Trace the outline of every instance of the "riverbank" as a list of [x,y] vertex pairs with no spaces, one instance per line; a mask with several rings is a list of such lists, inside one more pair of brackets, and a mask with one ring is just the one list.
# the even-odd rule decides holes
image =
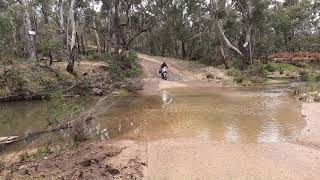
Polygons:
[[114,57],[108,54],[103,54],[96,57],[83,57],[78,60],[75,65],[75,69],[73,74],[68,73],[66,70],[67,62],[63,61],[59,62],[55,62],[50,66],[45,62],[30,63],[22,60],[18,60],[7,62],[1,62],[0,69],[0,102],[5,102],[27,100],[49,99],[57,95],[65,97],[84,96],[103,96],[113,94],[121,91],[134,92],[141,89],[142,87],[141,83],[139,83],[140,69],[136,64],[137,58],[136,53],[130,52],[127,57],[129,62],[126,64],[126,68],[122,68],[123,64],[117,62]]
[[23,179],[27,178],[36,179],[99,179],[142,179],[143,175],[143,167],[146,166],[146,160],[144,159],[143,152],[138,143],[131,141],[118,141],[114,142],[110,141],[109,142],[103,141],[88,141],[74,147],[70,146],[67,150],[62,152],[58,151],[52,152],[46,152],[30,154],[22,154],[9,165],[3,161],[0,165],[0,178],[13,179]]

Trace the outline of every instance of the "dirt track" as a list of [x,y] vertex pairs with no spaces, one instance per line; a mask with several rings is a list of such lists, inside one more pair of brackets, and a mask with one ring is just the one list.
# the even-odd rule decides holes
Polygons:
[[[139,54],[138,56],[145,75],[144,82],[144,93],[148,94],[151,92],[159,90],[172,88],[183,87],[190,87],[188,86],[197,87],[217,87],[226,86],[231,81],[229,77],[225,76],[224,70],[206,66],[197,63],[193,63],[180,60],[176,59],[160,57],[144,55],[145,54]],[[166,62],[169,68],[167,81],[161,79],[158,73],[159,68],[162,62]],[[213,77],[209,79],[207,77],[209,75]]]

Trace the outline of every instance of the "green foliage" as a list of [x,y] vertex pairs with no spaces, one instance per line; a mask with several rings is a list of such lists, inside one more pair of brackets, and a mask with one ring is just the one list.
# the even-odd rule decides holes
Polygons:
[[141,67],[140,66],[137,62],[138,58],[137,54],[134,52],[130,51],[128,54],[128,58],[127,59],[130,63],[131,64],[131,68],[125,73],[125,77],[129,78],[133,78],[141,76],[143,72]]
[[18,92],[25,90],[25,86],[27,82],[22,73],[18,69],[14,68],[13,68],[4,69],[4,70],[2,74],[0,74],[0,96],[7,96],[12,94]]
[[124,89],[120,89],[116,94],[118,95],[116,96],[125,97],[129,96],[129,92],[128,91]]
[[255,62],[251,65],[250,65],[247,71],[248,71],[247,73],[252,76],[256,76],[258,77],[265,78],[267,74],[267,72],[264,67],[264,65],[260,62]]
[[109,69],[114,80],[121,81],[125,79],[126,78],[133,78],[138,77],[142,75],[142,70],[140,66],[137,62],[137,54],[134,52],[129,52],[127,56],[121,58],[117,57],[114,56],[111,61],[109,65]]
[[232,76],[235,82],[240,84],[241,83],[245,82],[247,79],[245,75],[240,70],[236,69],[231,69],[227,71],[227,75],[230,76]]
[[300,74],[301,78],[300,77],[301,81],[307,81],[305,82],[312,81],[319,81],[320,79],[320,75],[318,73],[306,71],[302,71],[298,74]]
[[33,156],[36,158],[42,158],[47,156],[53,153],[53,150],[49,147],[43,147],[38,149],[37,150],[37,151],[35,155]]
[[265,64],[265,69],[269,72],[273,72],[277,71],[277,69],[273,64],[269,63],[266,65]]
[[2,54],[8,54],[13,53],[12,48],[13,44],[12,43],[12,36],[10,36],[9,32],[11,32],[13,30],[11,25],[10,23],[12,20],[8,14],[2,13],[0,9],[0,33],[1,31],[0,38],[0,59],[1,59]]
[[38,53],[47,55],[48,51],[50,51],[53,53],[61,53],[62,50],[63,52],[63,44],[62,40],[59,35],[58,37],[56,34],[56,25],[52,24],[45,24],[41,26],[38,32],[37,45],[37,49]]
[[297,72],[301,69],[300,68],[294,65],[286,63],[277,63],[269,62],[268,64],[264,65],[264,68],[269,72],[273,72],[277,71],[281,73],[279,74],[283,74],[283,72]]
[[93,61],[103,61],[109,63],[112,59],[112,55],[109,53],[106,52],[101,54],[100,55],[96,53],[88,57],[87,59]]
[[252,83],[262,83],[266,81],[267,71],[267,69],[275,70],[273,68],[273,66],[267,66],[263,64],[260,62],[254,62],[254,64],[253,64],[246,69],[246,71],[242,71],[238,69],[230,69],[227,73],[227,75],[232,76],[233,76],[234,81],[237,83],[245,85],[249,85]]

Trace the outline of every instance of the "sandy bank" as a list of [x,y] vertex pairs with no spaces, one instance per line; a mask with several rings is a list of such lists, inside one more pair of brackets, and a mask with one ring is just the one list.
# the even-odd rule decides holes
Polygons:
[[302,106],[302,113],[305,118],[306,122],[306,127],[302,130],[301,137],[299,141],[303,143],[304,144],[317,147],[320,147],[320,103],[304,103]]

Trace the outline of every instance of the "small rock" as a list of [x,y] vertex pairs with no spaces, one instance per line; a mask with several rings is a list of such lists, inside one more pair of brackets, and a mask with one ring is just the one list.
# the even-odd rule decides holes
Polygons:
[[95,159],[87,159],[89,160],[85,160],[81,162],[80,161],[80,165],[84,167],[88,167],[92,165],[90,164],[95,164],[99,162],[99,160]]
[[106,168],[106,171],[112,175],[116,175],[120,174],[120,171],[118,169],[109,167],[108,165]]
[[31,175],[31,172],[27,169],[25,169],[24,172],[26,175]]
[[212,74],[207,74],[206,78],[207,76],[207,79],[214,79],[214,75]]
[[224,78],[224,75],[223,74],[219,74],[214,77],[219,80],[220,80]]
[[98,96],[102,96],[103,95],[103,91],[101,89],[97,88],[93,88],[92,90],[94,95]]

